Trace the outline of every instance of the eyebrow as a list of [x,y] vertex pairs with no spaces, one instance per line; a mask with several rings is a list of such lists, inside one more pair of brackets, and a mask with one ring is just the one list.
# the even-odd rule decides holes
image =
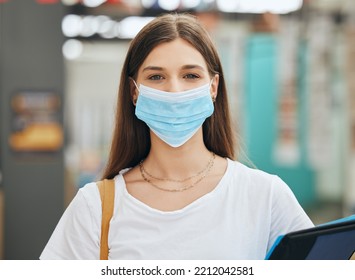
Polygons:
[[202,66],[194,64],[192,65],[185,65],[181,68],[184,69],[194,69],[196,68],[203,71],[205,70]]
[[145,67],[142,71],[144,71],[142,72],[152,70],[156,70],[160,71],[164,69],[163,67],[155,66],[149,66]]
[[[201,66],[196,64],[187,64],[189,65],[184,65],[180,68],[183,70],[194,69],[198,69],[204,71],[206,70]],[[147,71],[151,70],[160,71],[164,70],[164,68],[159,66],[149,66],[145,67],[142,71]]]

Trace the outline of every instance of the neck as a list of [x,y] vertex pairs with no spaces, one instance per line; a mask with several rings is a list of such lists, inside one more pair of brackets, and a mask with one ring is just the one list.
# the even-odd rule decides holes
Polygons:
[[204,168],[211,158],[211,152],[207,149],[203,143],[202,134],[202,128],[186,143],[180,147],[176,148],[171,147],[162,141],[154,135],[151,135],[151,149],[149,154],[144,163],[144,167],[155,175],[162,177],[181,179],[195,174]]

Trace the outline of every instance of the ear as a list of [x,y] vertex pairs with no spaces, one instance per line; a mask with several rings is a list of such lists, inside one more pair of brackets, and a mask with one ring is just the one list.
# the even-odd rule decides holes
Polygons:
[[211,94],[212,100],[216,100],[218,93],[219,78],[219,74],[215,74],[212,80],[211,87]]
[[133,105],[135,106],[138,98],[139,92],[136,84],[133,78],[129,78],[130,93]]

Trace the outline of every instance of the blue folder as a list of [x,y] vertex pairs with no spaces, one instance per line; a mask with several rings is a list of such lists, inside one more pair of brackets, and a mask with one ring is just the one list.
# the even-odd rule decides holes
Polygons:
[[273,246],[268,253],[265,259],[270,260],[355,260],[355,215],[351,216],[320,225],[308,229],[292,232],[279,237],[275,242]]

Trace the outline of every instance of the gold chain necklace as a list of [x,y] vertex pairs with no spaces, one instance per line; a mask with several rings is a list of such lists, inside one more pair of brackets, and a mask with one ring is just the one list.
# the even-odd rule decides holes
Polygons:
[[215,157],[215,155],[213,152],[209,161],[205,167],[200,171],[194,175],[188,177],[184,179],[179,180],[177,179],[164,178],[160,178],[154,175],[153,175],[146,170],[143,165],[143,160],[139,163],[140,167],[142,170],[142,172],[146,174],[150,177],[156,180],[163,181],[167,181],[181,183],[185,182],[200,175],[206,171],[208,169]]
[[[149,177],[149,174],[144,170],[143,165],[143,161],[141,161],[139,165],[142,178],[148,183],[154,187],[160,190],[170,192],[181,192],[189,189],[194,187],[195,186],[206,177],[209,172],[212,168],[214,164],[215,155],[216,154],[212,153],[212,156],[204,170],[201,171],[197,174],[202,174],[202,176],[196,180],[196,181],[189,185],[187,185],[181,188],[173,189],[169,189],[163,188],[157,185],[149,179],[146,175],[146,173]],[[189,180],[190,179],[196,177],[197,175],[193,176],[190,176]],[[186,181],[188,180],[186,179],[182,180],[181,181],[181,182]],[[161,179],[159,180],[163,180],[165,179]]]

